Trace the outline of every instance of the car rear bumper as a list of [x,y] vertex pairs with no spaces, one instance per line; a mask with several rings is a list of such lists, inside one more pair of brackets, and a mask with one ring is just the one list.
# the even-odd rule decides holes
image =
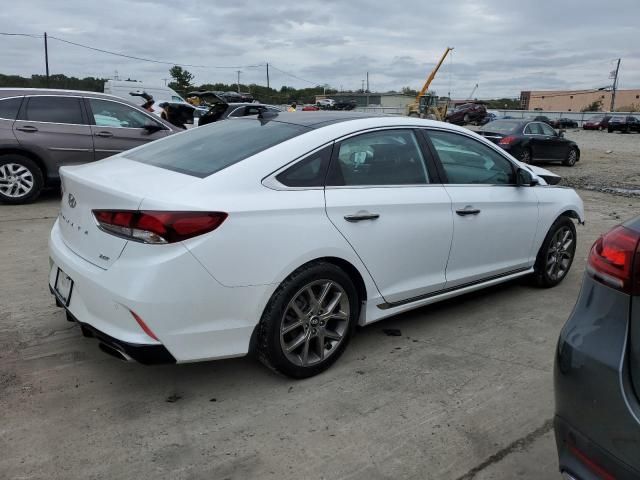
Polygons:
[[[56,222],[50,235],[49,248],[52,266],[49,279],[49,288],[54,290],[58,267],[74,281],[69,303],[65,308],[72,318],[80,322],[84,332],[91,332],[105,344],[113,346],[114,341],[132,358],[141,357],[134,351],[132,356],[127,350],[150,352],[155,357],[165,349],[171,357],[158,355],[170,361],[184,362],[234,357],[247,354],[252,333],[275,286],[265,285],[229,288],[220,284],[182,244],[151,246],[129,241],[120,257],[106,270],[96,266],[75,254],[65,243]],[[135,319],[133,312],[140,318],[157,339],[152,338]]]
[[[640,478],[640,425],[638,421],[640,410],[637,397],[631,385],[627,357],[627,338],[629,326],[630,296],[603,285],[585,275],[578,300],[571,315],[562,330],[557,348],[554,371],[556,414],[555,426],[560,470],[569,472],[577,479],[624,478]],[[614,477],[607,477],[597,473],[599,468]]]

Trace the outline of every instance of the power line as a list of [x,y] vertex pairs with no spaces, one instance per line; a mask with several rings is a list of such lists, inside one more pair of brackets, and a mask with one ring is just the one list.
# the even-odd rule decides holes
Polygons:
[[322,83],[320,82],[315,82],[307,80],[285,71],[279,68],[278,68],[271,63],[269,64],[271,68],[291,77],[304,82],[314,85],[319,85]]
[[[54,40],[68,44],[98,52],[120,57],[157,64],[172,65],[179,65],[184,67],[197,68],[229,69],[248,68],[254,68],[261,67],[265,64],[238,66],[203,65],[189,64],[178,62],[172,62],[141,57],[125,54],[91,46],[49,35],[48,38]],[[43,38],[43,35],[20,33],[16,33],[0,32],[0,35],[9,36],[20,36],[36,38]]]

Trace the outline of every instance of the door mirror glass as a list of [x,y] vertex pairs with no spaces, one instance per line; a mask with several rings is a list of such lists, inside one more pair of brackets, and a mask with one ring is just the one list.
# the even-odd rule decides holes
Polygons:
[[517,186],[534,186],[538,184],[538,179],[533,176],[529,171],[523,168],[518,168],[517,173]]

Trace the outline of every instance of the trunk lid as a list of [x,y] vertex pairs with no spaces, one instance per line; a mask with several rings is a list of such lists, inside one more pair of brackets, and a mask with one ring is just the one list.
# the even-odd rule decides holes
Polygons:
[[145,197],[159,195],[163,192],[175,190],[200,180],[194,177],[129,160],[119,157],[75,167],[64,167],[60,169],[62,188],[62,198],[59,225],[64,242],[73,252],[87,261],[103,269],[108,269],[119,257],[128,241],[100,229],[92,213],[93,209],[137,210]]
[[484,137],[492,142],[497,144],[500,140],[506,136],[505,134],[497,132],[494,132],[481,130],[481,131],[476,132],[480,135]]

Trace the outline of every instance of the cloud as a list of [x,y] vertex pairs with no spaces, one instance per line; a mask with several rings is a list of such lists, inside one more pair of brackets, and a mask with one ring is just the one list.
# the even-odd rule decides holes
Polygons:
[[[513,2],[509,0],[463,0],[436,3],[413,0],[403,2],[312,0],[261,2],[250,0],[158,0],[154,1],[108,0],[97,2],[70,0],[53,4],[48,0],[31,0],[27,2],[6,2],[0,13],[0,31],[15,33],[18,25],[29,29],[27,33],[47,33],[67,40],[127,54],[185,64],[205,65],[209,68],[189,68],[198,83],[234,82],[239,68],[242,83],[266,83],[266,61],[279,69],[270,71],[271,84],[301,87],[327,83],[336,88],[357,89],[369,71],[370,88],[383,91],[409,86],[418,89],[448,44],[455,47],[453,56],[445,62],[431,87],[441,94],[451,91],[453,97],[465,97],[478,82],[478,97],[517,96],[522,89],[591,88],[608,85],[614,58],[622,57],[620,88],[640,88],[640,58],[636,46],[639,3],[635,0],[616,0],[616,8],[604,8],[602,2],[591,0]],[[51,39],[50,44],[50,71],[72,75],[112,77],[117,69],[119,75],[157,83],[168,77],[168,65],[146,63],[87,50]],[[0,73],[28,75],[44,71],[42,39],[19,37],[0,37]]]

